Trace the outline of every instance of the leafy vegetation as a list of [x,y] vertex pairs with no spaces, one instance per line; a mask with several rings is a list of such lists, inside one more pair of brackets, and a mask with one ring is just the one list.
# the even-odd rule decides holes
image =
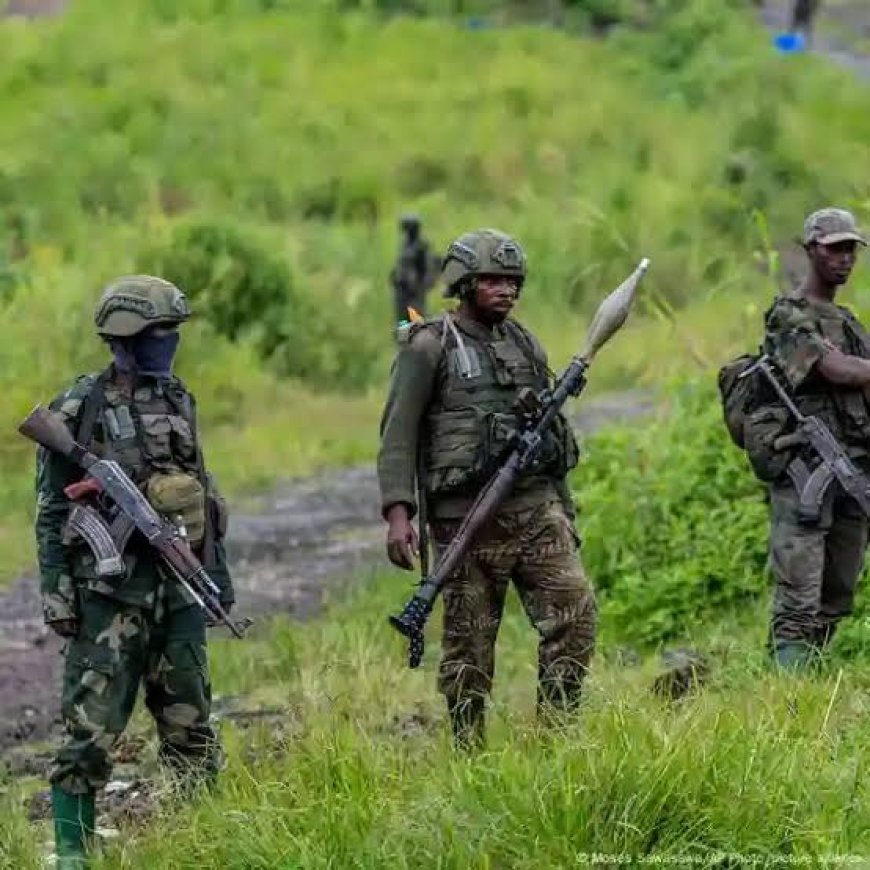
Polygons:
[[[166,803],[156,824],[108,847],[105,867],[564,867],[584,862],[583,854],[658,855],[733,868],[748,854],[764,867],[785,856],[812,864],[867,854],[867,674],[860,664],[870,633],[866,604],[838,639],[831,669],[799,683],[768,672],[763,657],[766,599],[764,494],[725,435],[709,380],[710,369],[734,349],[750,346],[777,272],[793,275],[792,240],[807,209],[835,200],[870,218],[867,91],[815,59],[773,56],[737,1],[576,2],[577,21],[608,28],[607,41],[518,23],[518,3],[492,27],[472,29],[448,13],[489,14],[492,4],[420,2],[417,15],[375,16],[407,5],[341,0],[129,0],[109,14],[98,0],[76,0],[67,16],[40,24],[0,21],[4,60],[0,73],[0,293],[5,339],[0,345],[1,423],[8,433],[31,406],[105,359],[89,321],[100,284],[119,273],[153,267],[182,282],[200,315],[186,329],[179,369],[200,397],[209,461],[232,492],[328,464],[371,459],[379,404],[392,350],[386,277],[395,248],[395,215],[409,205],[424,214],[426,232],[438,246],[469,225],[499,225],[515,233],[528,250],[533,271],[522,300],[522,317],[542,336],[557,367],[575,350],[590,309],[642,254],[654,260],[634,322],[595,363],[597,389],[654,382],[669,395],[661,422],[597,436],[575,478],[586,566],[600,593],[602,642],[581,717],[545,737],[533,717],[534,639],[513,599],[502,630],[491,748],[477,759],[448,754],[441,703],[432,690],[433,644],[423,674],[404,671],[399,641],[383,618],[407,590],[394,573],[372,577],[324,620],[297,629],[279,621],[246,644],[215,643],[213,659],[217,692],[281,710],[267,725],[224,724],[230,764],[217,791],[190,808]],[[649,696],[652,659],[631,670],[617,665],[623,645],[647,654],[675,642],[694,642],[712,655],[714,677],[703,696],[669,708]],[[10,437],[0,442],[0,573],[7,576],[33,560],[23,542],[32,504],[29,445]],[[39,848],[23,814],[21,784],[3,784],[0,866],[35,867]],[[866,265],[851,299],[870,308]]]
[[[396,245],[395,215],[407,206],[420,210],[436,247],[470,225],[498,225],[515,232],[529,252],[532,274],[521,306],[524,319],[543,336],[557,366],[574,350],[592,305],[644,254],[655,263],[638,307],[648,323],[601,358],[595,387],[619,386],[713,363],[744,337],[755,298],[770,296],[769,256],[793,236],[807,208],[835,199],[867,215],[870,191],[855,167],[866,165],[869,134],[864,91],[819,62],[773,56],[737,4],[714,2],[636,4],[655,12],[655,29],[617,31],[606,42],[528,25],[473,31],[448,18],[373,17],[365,12],[337,12],[332,4],[132,0],[110,17],[98,0],[81,0],[54,21],[0,21],[4,60],[0,75],[4,120],[0,133],[0,300],[8,337],[0,350],[4,426],[7,433],[36,399],[49,399],[77,373],[100,367],[105,356],[90,332],[89,310],[105,280],[142,267],[161,268],[181,279],[204,315],[186,334],[180,370],[199,395],[210,457],[232,490],[322,462],[372,455],[379,402],[392,351],[386,278]],[[30,447],[9,438],[0,447],[0,575],[29,564]],[[298,425],[301,407],[314,412],[318,425]]]

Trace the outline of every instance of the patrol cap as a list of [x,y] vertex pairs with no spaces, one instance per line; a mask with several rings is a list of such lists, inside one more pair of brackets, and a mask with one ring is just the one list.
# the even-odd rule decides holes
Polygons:
[[159,324],[179,324],[187,320],[191,314],[185,295],[172,283],[158,277],[147,275],[121,276],[106,287],[97,306],[94,317],[98,334],[109,337],[129,337],[137,334],[147,328]]
[[867,241],[858,229],[854,215],[847,210],[836,208],[823,208],[812,213],[805,221],[803,239],[804,246],[813,243],[827,245],[847,241],[852,241],[866,246]]

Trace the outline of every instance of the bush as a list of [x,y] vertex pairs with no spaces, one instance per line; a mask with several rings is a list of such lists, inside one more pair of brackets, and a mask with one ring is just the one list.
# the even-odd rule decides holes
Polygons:
[[271,364],[281,376],[299,379],[318,386],[358,389],[367,385],[379,358],[368,333],[345,317],[325,317],[312,296],[297,291],[286,262],[241,225],[228,221],[200,220],[180,225],[173,230],[168,243],[148,249],[139,257],[139,269],[164,276],[185,290],[193,302],[194,308],[206,317],[216,332],[232,341],[253,340],[262,359]]
[[754,478],[744,456],[729,441],[722,417],[721,406],[712,386],[706,383],[675,388],[668,417],[651,426],[602,434],[592,440],[589,456],[576,474],[577,496],[583,509],[584,560],[602,601],[603,623],[619,636],[641,644],[654,644],[685,637],[704,623],[756,600],[765,592],[767,517],[764,487]]

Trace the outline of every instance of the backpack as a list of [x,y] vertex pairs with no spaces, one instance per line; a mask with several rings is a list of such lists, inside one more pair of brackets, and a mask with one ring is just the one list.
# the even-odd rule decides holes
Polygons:
[[723,407],[725,424],[733,442],[742,449],[746,448],[744,424],[747,418],[765,402],[766,384],[761,383],[763,376],[760,372],[744,375],[759,359],[759,354],[743,354],[728,362],[719,370],[717,380]]

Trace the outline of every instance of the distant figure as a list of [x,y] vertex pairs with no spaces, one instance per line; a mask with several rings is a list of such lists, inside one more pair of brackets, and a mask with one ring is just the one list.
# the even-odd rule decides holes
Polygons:
[[795,0],[792,13],[791,30],[793,34],[801,34],[807,46],[811,45],[812,39],[813,22],[816,15],[821,4],[820,0]]
[[426,292],[433,286],[440,264],[438,258],[430,253],[429,245],[421,233],[421,222],[419,216],[412,214],[405,214],[400,219],[399,224],[402,235],[396,262],[390,274],[390,279],[394,292],[394,325],[410,320],[408,308],[412,308],[421,316],[425,316],[425,302]]

